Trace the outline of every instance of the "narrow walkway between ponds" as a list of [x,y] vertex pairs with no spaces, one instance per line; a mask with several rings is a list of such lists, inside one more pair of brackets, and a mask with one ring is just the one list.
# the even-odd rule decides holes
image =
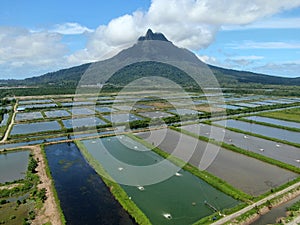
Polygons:
[[[269,200],[286,193],[295,188],[300,187],[300,182],[286,188],[267,197],[261,200],[246,207],[239,211],[225,217],[219,220],[214,223],[211,224],[213,225],[221,225],[238,217],[250,210],[265,203]],[[300,218],[296,218],[299,219],[300,221]],[[294,224],[293,222],[292,224]]]
[[13,114],[9,125],[8,128],[7,128],[4,136],[0,142],[0,143],[4,143],[7,139],[11,129],[12,129],[13,123],[14,125],[15,115],[16,117],[18,103],[16,102],[13,109]]

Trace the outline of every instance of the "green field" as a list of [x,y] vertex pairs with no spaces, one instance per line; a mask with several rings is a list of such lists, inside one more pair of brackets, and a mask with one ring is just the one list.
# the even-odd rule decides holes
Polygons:
[[293,108],[291,109],[287,109],[278,111],[263,113],[259,114],[262,116],[266,116],[272,118],[285,120],[289,121],[300,122],[300,108]]
[[36,204],[32,201],[29,201],[29,202],[18,204],[16,202],[12,202],[0,205],[1,212],[0,215],[0,224],[18,225],[23,224],[27,224],[25,223],[24,222],[24,218],[28,218],[29,213],[30,214],[33,216],[35,215],[31,212],[33,212],[35,205]]

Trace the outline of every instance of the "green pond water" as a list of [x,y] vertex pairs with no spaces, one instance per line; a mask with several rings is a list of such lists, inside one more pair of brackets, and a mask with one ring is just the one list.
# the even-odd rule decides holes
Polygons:
[[[181,169],[135,141],[125,136],[112,137],[99,139],[87,140],[82,141],[89,152],[109,173],[113,178],[119,182],[130,198],[145,214],[153,224],[157,225],[166,224],[184,225],[192,224],[202,218],[212,214],[213,210],[204,203],[207,202],[218,210],[230,208],[240,203],[239,202],[214,188],[202,180],[190,173]],[[137,185],[149,182],[149,185]],[[161,182],[155,183],[155,179]],[[171,172],[173,174],[168,176]]]

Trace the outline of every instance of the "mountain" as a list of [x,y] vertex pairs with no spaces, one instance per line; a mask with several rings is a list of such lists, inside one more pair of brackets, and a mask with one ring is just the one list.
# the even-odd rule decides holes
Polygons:
[[139,37],[136,44],[129,48],[122,51],[115,56],[109,59],[93,63],[84,64],[70,68],[48,73],[40,76],[29,78],[20,81],[10,80],[0,82],[9,84],[36,85],[75,86],[79,84],[83,85],[106,84],[108,83],[117,86],[123,86],[136,79],[147,76],[155,76],[159,75],[172,80],[180,85],[187,86],[193,86],[193,80],[187,78],[187,74],[197,76],[197,79],[209,86],[212,82],[211,73],[213,73],[221,85],[232,84],[250,83],[269,84],[300,85],[300,78],[285,78],[249,72],[226,69],[205,64],[194,54],[186,49],[176,47],[173,43],[168,40],[162,33],[154,33],[149,29],[145,36]]

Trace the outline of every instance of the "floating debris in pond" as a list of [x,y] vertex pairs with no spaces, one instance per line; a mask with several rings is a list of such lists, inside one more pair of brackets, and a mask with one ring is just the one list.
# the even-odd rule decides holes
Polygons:
[[259,150],[262,152],[265,150],[262,148]]
[[177,172],[174,174],[179,177],[183,175],[182,174]]
[[171,214],[167,213],[164,213],[163,215],[165,218],[171,220],[169,219],[173,219],[172,218]]
[[276,147],[280,147],[280,144],[276,144]]
[[245,134],[244,137],[246,140],[248,138]]
[[119,171],[123,171],[124,168],[120,167],[118,169]]

